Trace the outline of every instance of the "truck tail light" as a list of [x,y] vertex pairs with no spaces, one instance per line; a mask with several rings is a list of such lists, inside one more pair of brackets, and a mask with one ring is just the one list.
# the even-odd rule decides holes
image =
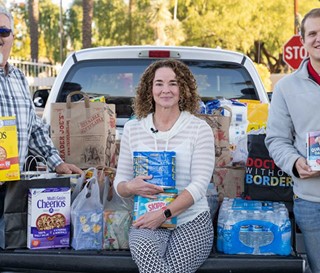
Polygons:
[[139,52],[139,57],[148,58],[179,58],[181,57],[179,53],[175,51],[161,50],[147,50]]
[[149,51],[149,57],[152,58],[170,58],[170,51],[164,51],[156,50],[153,50]]

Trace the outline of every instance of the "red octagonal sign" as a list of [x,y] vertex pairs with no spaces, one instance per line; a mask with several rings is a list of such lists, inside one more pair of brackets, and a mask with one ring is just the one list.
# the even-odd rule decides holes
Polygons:
[[300,35],[294,35],[284,44],[283,51],[283,61],[287,64],[293,69],[297,69],[304,58],[308,56],[308,54],[304,47],[300,39]]

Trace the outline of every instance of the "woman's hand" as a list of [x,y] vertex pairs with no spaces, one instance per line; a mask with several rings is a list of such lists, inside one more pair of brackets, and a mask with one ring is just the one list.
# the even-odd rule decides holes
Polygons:
[[157,197],[153,196],[164,191],[162,187],[146,182],[145,180],[148,180],[152,178],[152,176],[139,176],[127,182],[126,183],[125,181],[127,190],[132,194],[130,195],[140,195],[140,196],[153,199]]
[[166,217],[164,216],[163,211],[164,210],[160,209],[159,210],[148,212],[138,218],[133,224],[134,227],[139,228],[146,228],[151,229],[153,230],[157,228],[163,223],[166,221]]

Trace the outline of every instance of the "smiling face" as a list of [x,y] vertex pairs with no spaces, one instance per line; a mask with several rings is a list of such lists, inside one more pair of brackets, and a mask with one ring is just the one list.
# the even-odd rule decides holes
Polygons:
[[[0,67],[4,67],[5,66],[10,55],[11,50],[13,43],[14,37],[12,31],[8,37],[1,37],[0,35],[0,52],[1,52],[3,56],[2,63],[0,63]],[[8,17],[6,15],[2,14],[0,14],[0,28],[5,28],[10,29],[11,27],[10,21]]]
[[162,67],[156,70],[155,75],[153,82],[153,86],[152,90],[153,96],[155,103],[155,108],[175,109],[175,110],[179,109],[179,95],[180,95],[178,83],[176,79],[176,75],[172,69],[168,67]]
[[303,36],[302,42],[304,45],[305,49],[309,52],[310,58],[312,65],[313,65],[317,64],[318,67],[320,64],[320,17],[310,17],[306,19],[304,27],[305,29],[304,38]]

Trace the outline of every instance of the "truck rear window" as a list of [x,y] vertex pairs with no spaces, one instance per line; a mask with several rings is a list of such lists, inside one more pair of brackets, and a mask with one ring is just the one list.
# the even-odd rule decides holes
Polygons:
[[[67,96],[71,91],[80,90],[94,96],[105,96],[107,102],[116,104],[117,118],[129,118],[132,114],[131,102],[135,94],[135,89],[144,70],[155,59],[118,59],[112,60],[83,61],[79,62],[72,67],[65,79],[57,99],[58,102],[65,102]],[[184,62],[190,67],[196,78],[199,92],[204,102],[221,97],[229,99],[245,99],[258,100],[256,88],[249,74],[244,67],[239,64],[214,61],[193,60],[191,61],[185,60]],[[73,101],[79,100],[81,97],[74,96]]]

